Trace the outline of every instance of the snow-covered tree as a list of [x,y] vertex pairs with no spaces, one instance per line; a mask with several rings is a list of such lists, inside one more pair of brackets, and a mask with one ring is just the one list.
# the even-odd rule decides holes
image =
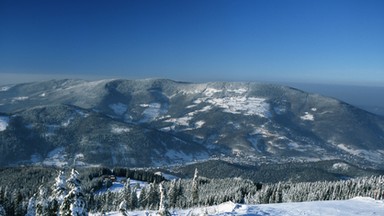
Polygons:
[[69,216],[75,215],[76,216],[83,216],[87,215],[86,204],[84,195],[81,188],[81,182],[78,177],[79,173],[76,170],[72,169],[71,174],[68,180],[66,181],[69,189],[70,189],[69,193],[64,197],[63,202],[60,207],[60,215]]
[[133,189],[131,193],[130,202],[131,200],[130,206],[132,210],[137,208],[139,207],[139,203],[138,196],[136,191],[138,190],[138,186],[136,185]]
[[49,202],[47,198],[48,198],[48,189],[43,185],[42,184],[39,188],[38,197],[37,195],[36,204],[36,216],[45,215],[47,215],[49,211]]
[[27,213],[26,216],[35,216],[36,214],[36,194],[34,194],[29,200],[27,209]]
[[178,191],[176,180],[175,179],[171,181],[171,185],[170,185],[168,197],[169,197],[169,203],[170,207],[175,207],[177,203]]
[[166,191],[163,185],[163,183],[160,183],[159,187],[160,193],[160,201],[158,214],[161,216],[169,216],[171,215],[168,209],[168,203]]
[[66,179],[64,171],[59,171],[59,173],[57,177],[55,178],[55,182],[52,189],[52,193],[51,197],[55,199],[61,204],[63,200],[67,193]]
[[128,205],[126,201],[127,200],[123,200],[120,204],[119,207],[119,211],[122,215],[126,216],[128,215],[127,213],[128,209]]
[[52,193],[49,199],[49,210],[51,215],[59,215],[60,210],[60,206],[61,206],[67,193],[67,189],[66,182],[65,174],[63,171],[59,171],[59,173],[57,177],[55,178],[55,182],[52,188]]
[[194,174],[194,176],[192,182],[191,194],[192,198],[191,196],[192,205],[194,206],[198,204],[199,198],[199,190],[198,175],[198,171],[196,167]]
[[144,187],[141,191],[140,195],[139,196],[139,201],[138,201],[140,206],[142,207],[140,208],[144,208],[143,209],[147,207],[148,202],[147,191],[146,193],[146,188]]
[[130,179],[128,178],[124,185],[124,186],[120,193],[120,199],[122,203],[124,200],[127,206],[127,209],[131,208],[131,192]]
[[0,206],[0,216],[6,216],[6,213],[4,208],[1,204]]
[[150,183],[149,186],[149,188],[147,192],[147,203],[149,208],[152,209],[158,209],[159,200],[159,196],[158,192],[154,183]]

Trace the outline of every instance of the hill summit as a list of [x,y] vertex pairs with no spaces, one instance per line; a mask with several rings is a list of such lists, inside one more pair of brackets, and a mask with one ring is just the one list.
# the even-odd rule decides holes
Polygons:
[[246,83],[232,82],[192,83],[177,82],[163,79],[127,80],[110,80],[89,81],[77,80],[57,80],[0,86],[0,165],[37,164],[65,166],[70,164],[143,167],[170,165],[214,159],[221,159],[246,164],[300,162],[339,159],[361,166],[384,168],[384,118],[357,108],[338,100],[284,86],[250,82]]

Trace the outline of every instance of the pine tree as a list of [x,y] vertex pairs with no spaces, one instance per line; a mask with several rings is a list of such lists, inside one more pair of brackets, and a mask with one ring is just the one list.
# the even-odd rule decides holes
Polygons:
[[59,171],[59,175],[55,178],[55,182],[52,189],[52,198],[57,200],[59,204],[61,204],[63,200],[67,193],[66,181],[65,174],[63,171]]
[[146,208],[148,203],[148,199],[146,191],[146,188],[143,188],[141,191],[140,195],[139,196],[139,204],[143,210],[144,209]]
[[160,201],[158,214],[161,216],[169,216],[171,215],[169,211],[168,210],[168,203],[166,191],[163,185],[163,183],[160,183],[159,187],[160,193]]
[[130,179],[128,178],[124,185],[124,186],[121,192],[120,193],[120,202],[126,201],[125,202],[127,206],[127,209],[131,208],[131,192]]
[[60,207],[62,204],[67,193],[67,189],[65,177],[65,173],[63,171],[59,171],[59,173],[57,177],[55,178],[55,182],[52,188],[52,193],[50,197],[50,201],[49,206],[50,215],[59,215],[60,211]]
[[150,183],[149,188],[147,194],[147,204],[150,209],[158,209],[159,197],[159,195],[154,183]]
[[119,211],[122,215],[126,216],[128,215],[127,212],[128,208],[128,204],[127,204],[126,200],[124,200],[120,203],[119,207]]
[[178,191],[177,188],[178,190],[177,186],[176,181],[175,179],[171,181],[171,184],[169,190],[169,203],[170,207],[174,207],[173,208],[176,206],[177,202]]
[[26,216],[35,216],[36,214],[36,194],[34,194],[29,200],[27,209],[27,213]]
[[79,173],[75,170],[73,168],[69,179],[66,181],[68,186],[70,190],[69,192],[64,198],[63,202],[60,207],[60,215],[68,216],[73,215],[79,216],[83,216],[87,215],[85,198],[81,188],[81,182],[78,178]]
[[6,216],[6,213],[4,208],[1,204],[0,206],[0,216]]
[[196,206],[198,204],[199,200],[199,188],[198,175],[198,171],[196,167],[194,175],[192,182],[191,195],[192,206]]
[[47,215],[48,213],[49,207],[49,203],[47,198],[48,196],[48,189],[43,185],[42,184],[39,188],[39,192],[36,201],[36,216]]
[[130,200],[131,202],[130,206],[132,210],[133,210],[139,207],[139,203],[137,195],[137,186],[135,186],[132,191],[131,194]]

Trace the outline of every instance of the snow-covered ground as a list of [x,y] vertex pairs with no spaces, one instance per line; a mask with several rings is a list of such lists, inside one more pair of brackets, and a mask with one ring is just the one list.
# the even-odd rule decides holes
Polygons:
[[2,131],[6,130],[7,126],[8,128],[9,121],[9,117],[5,116],[0,116],[0,131]]
[[[95,192],[97,193],[95,194],[104,193],[108,191],[115,192],[120,192],[124,187],[124,183],[122,182],[123,178],[125,182],[126,179],[121,177],[117,177],[117,181],[113,182],[111,187],[101,189]],[[136,191],[138,196],[140,195],[141,191],[141,189],[148,186],[148,183],[146,182],[135,180],[130,179],[130,184],[131,188],[135,188],[133,187],[138,186]]]
[[[312,202],[292,203],[272,204],[250,205],[244,205],[227,202],[216,206],[204,207],[182,210],[171,210],[172,215],[178,215],[182,216],[193,215],[239,215],[272,216],[354,216],[358,215],[365,216],[379,216],[384,215],[384,201],[378,201],[370,198],[362,197],[357,197],[349,200],[337,201],[322,201]],[[156,211],[135,211],[128,214],[132,216],[135,215],[139,216],[143,215],[156,215]],[[118,216],[123,214],[116,212],[111,212],[106,215],[113,215]],[[92,215],[101,215],[99,214],[89,214]]]

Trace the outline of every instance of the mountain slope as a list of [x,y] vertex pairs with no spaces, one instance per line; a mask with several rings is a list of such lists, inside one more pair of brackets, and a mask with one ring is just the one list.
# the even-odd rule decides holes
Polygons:
[[3,86],[0,90],[0,141],[3,165],[16,163],[43,162],[52,155],[66,155],[64,162],[76,160],[81,163],[92,164],[139,166],[149,166],[178,163],[219,157],[243,163],[280,163],[290,161],[311,161],[335,159],[346,160],[357,165],[384,168],[384,119],[337,100],[283,86],[257,83],[237,83],[221,82],[196,84],[176,82],[169,80],[147,79],[149,80],[103,80],[91,82],[78,80],[63,80]]

